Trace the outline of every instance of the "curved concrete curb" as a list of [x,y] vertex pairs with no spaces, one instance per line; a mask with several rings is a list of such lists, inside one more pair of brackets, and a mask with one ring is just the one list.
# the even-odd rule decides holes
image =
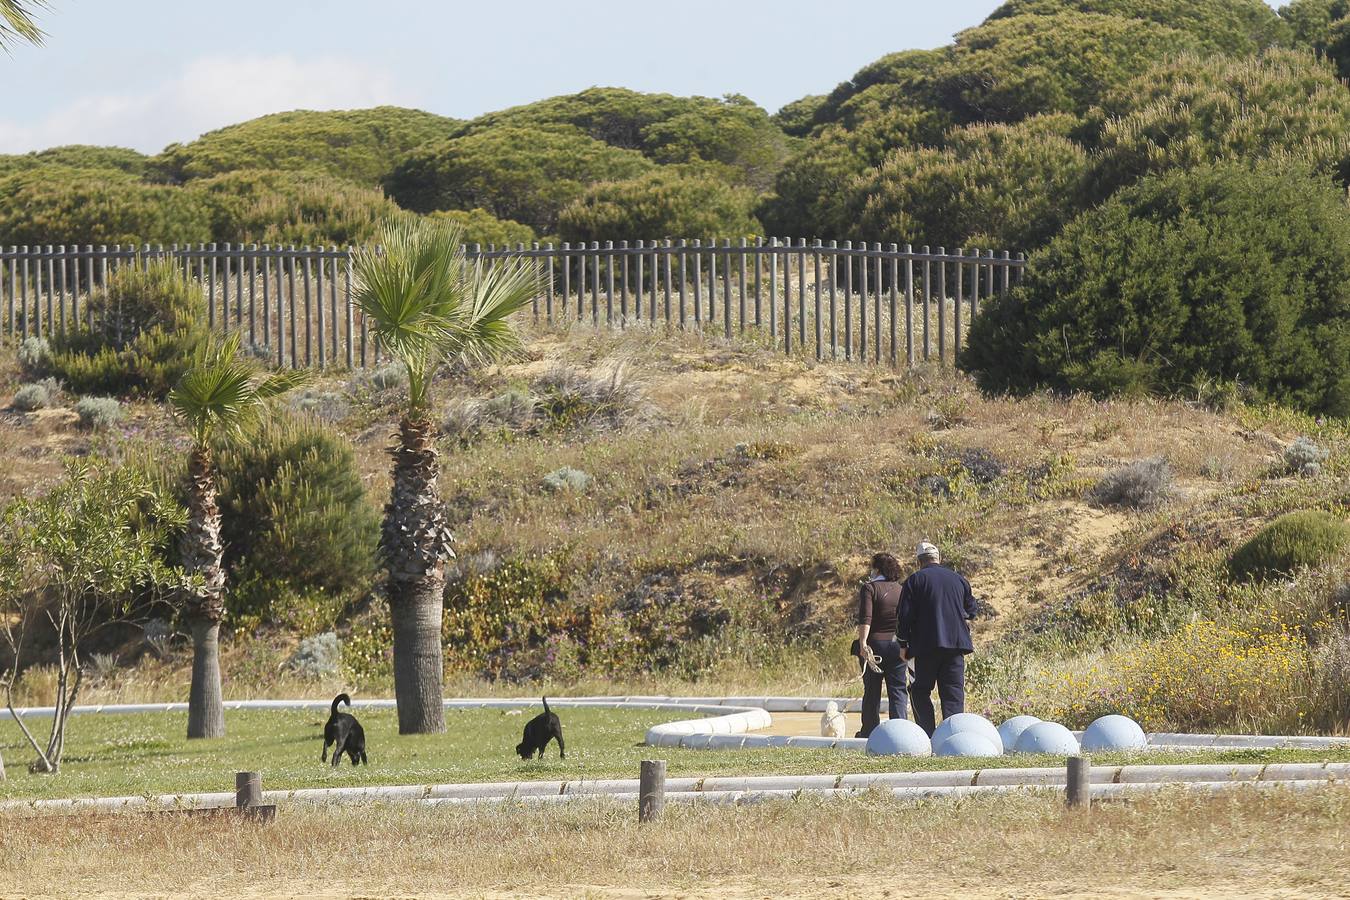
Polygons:
[[[772,712],[823,712],[830,701],[851,712],[861,708],[858,698],[808,698],[775,696],[681,697],[654,695],[627,695],[554,698],[549,703],[558,708],[594,707],[663,710],[688,714],[692,718],[654,726],[646,733],[646,743],[652,746],[697,749],[811,748],[845,750],[864,750],[865,739],[766,735],[749,733],[772,726]],[[1147,735],[1151,748],[1167,749],[1350,749],[1350,737],[1151,733]],[[125,714],[159,712],[186,712],[186,703],[82,705],[72,708],[71,714]],[[463,698],[443,701],[446,709],[523,709],[540,705],[535,698]],[[225,702],[226,710],[304,709],[327,710],[330,700],[245,700]],[[352,702],[355,709],[383,709],[395,707],[393,699],[359,699]],[[53,715],[51,706],[18,710],[24,717],[41,718]],[[12,718],[8,710],[0,710],[0,720]]]

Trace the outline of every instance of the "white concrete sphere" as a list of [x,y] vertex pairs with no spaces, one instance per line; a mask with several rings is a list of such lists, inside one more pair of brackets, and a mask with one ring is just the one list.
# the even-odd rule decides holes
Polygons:
[[906,719],[889,719],[880,723],[867,739],[866,751],[869,755],[886,756],[898,755],[907,756],[930,756],[932,751],[931,743],[927,735],[920,726]]
[[935,749],[955,733],[968,732],[979,734],[995,747],[999,756],[1003,753],[1004,743],[997,728],[987,719],[974,713],[960,713],[943,720],[936,728],[931,741]]
[[1020,715],[1009,719],[998,726],[998,731],[1005,749],[1011,752],[1015,746],[1018,738],[1026,729],[1042,721],[1037,717],[1029,715]]
[[993,757],[1002,755],[1002,750],[994,745],[984,734],[973,731],[955,731],[934,748],[934,755],[941,757]]
[[1075,755],[1079,753],[1079,742],[1068,729],[1058,723],[1042,721],[1029,727],[1020,735],[1014,748],[1015,753],[1034,753],[1064,755]]
[[1148,740],[1141,726],[1132,719],[1122,715],[1108,715],[1099,718],[1090,724],[1083,734],[1081,743],[1083,751],[1123,751],[1148,749]]

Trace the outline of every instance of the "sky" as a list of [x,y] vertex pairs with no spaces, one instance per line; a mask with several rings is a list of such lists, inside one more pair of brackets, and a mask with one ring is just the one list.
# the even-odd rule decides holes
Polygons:
[[675,3],[598,0],[492,2],[455,0],[230,0],[50,0],[38,23],[48,35],[41,47],[19,46],[0,60],[0,153],[14,153],[73,143],[120,145],[150,153],[216,128],[272,112],[294,109],[342,109],[394,103],[461,118],[599,85],[686,95],[744,94],[771,111],[803,95],[827,92],[867,63],[889,52],[948,44],[955,32],[979,23],[1000,0],[752,0],[685,0]]

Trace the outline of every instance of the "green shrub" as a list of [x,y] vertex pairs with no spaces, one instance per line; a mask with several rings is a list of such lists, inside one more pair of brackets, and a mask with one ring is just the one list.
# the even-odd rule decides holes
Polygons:
[[468,559],[447,582],[443,626],[447,667],[452,670],[505,678],[524,677],[540,674],[527,668],[529,656],[540,652],[551,636],[565,633],[583,639],[589,634],[590,610],[569,600],[572,580],[559,557],[498,559],[490,553]]
[[592,374],[565,366],[558,366],[536,379],[531,386],[536,399],[536,409],[555,427],[562,429],[584,427],[600,430],[618,430],[643,418],[648,412],[645,387],[626,365],[617,365],[611,371]]
[[1138,461],[1116,469],[1104,476],[1094,487],[1088,497],[1096,505],[1119,507],[1129,509],[1148,509],[1157,506],[1170,496],[1172,488],[1172,471],[1165,459],[1157,458]]
[[561,236],[566,241],[591,241],[612,238],[617,235],[653,238],[669,238],[698,235],[720,238],[733,238],[760,233],[760,226],[751,213],[756,197],[749,189],[732,185],[721,179],[697,171],[661,169],[627,181],[613,181],[594,185],[562,211],[557,225]]
[[386,363],[376,369],[364,369],[354,375],[347,386],[348,392],[354,395],[369,393],[380,393],[401,388],[407,384],[408,377],[407,370],[402,362],[395,360]]
[[17,360],[21,371],[26,375],[35,375],[45,370],[49,362],[51,350],[50,343],[45,337],[30,336],[23,339],[17,351]]
[[648,125],[642,132],[644,152],[655,161],[668,164],[705,162],[719,164],[738,182],[761,191],[770,185],[788,153],[788,139],[765,111],[743,96],[730,95],[723,100],[700,103],[690,110]]
[[567,492],[584,493],[594,481],[593,476],[583,471],[568,466],[564,466],[545,475],[540,482],[542,486],[546,491],[563,493]]
[[[851,181],[882,162],[889,150],[939,142],[951,118],[944,112],[916,107],[902,98],[897,104],[886,103],[882,111],[851,128],[839,124],[829,125],[809,140],[786,163],[776,179],[773,190],[755,211],[769,233],[834,238],[851,230],[847,202],[852,196]],[[894,87],[886,84],[877,90],[890,90]]]
[[1012,122],[1037,114],[1066,112],[1082,116],[1109,91],[1123,85],[1165,56],[1203,48],[1206,42],[1194,34],[1145,19],[1064,10],[1051,15],[1020,15],[992,20],[958,34],[950,58],[934,73],[932,87],[940,105],[962,122],[993,121]]
[[1330,458],[1330,451],[1321,447],[1306,436],[1300,436],[1284,448],[1282,455],[1286,471],[1295,475],[1309,477],[1320,475],[1323,464]]
[[399,214],[398,207],[379,190],[320,173],[251,169],[228,172],[190,182],[185,190],[202,195],[213,209],[212,232],[216,241],[309,245],[328,244],[361,244],[371,239],[379,222]]
[[1259,396],[1324,414],[1350,415],[1350,280],[1350,207],[1342,190],[1296,166],[1250,168],[1231,164],[1148,178],[1071,222],[1053,242],[1033,255],[1021,286],[1004,298],[995,298],[973,322],[961,363],[987,391],[1026,391],[1039,387],[1100,394],[1179,393],[1204,380],[1241,382]]
[[141,178],[150,173],[150,158],[134,150],[118,147],[79,145],[65,145],[19,155],[0,155],[0,177],[22,171],[49,166],[60,166],[69,168],[129,174]]
[[121,405],[116,399],[109,397],[82,397],[76,404],[75,409],[82,427],[91,430],[98,430],[105,429],[121,420],[123,412]]
[[1293,34],[1293,42],[1295,46],[1312,50],[1326,57],[1337,66],[1341,77],[1350,79],[1350,0],[1295,0],[1288,5],[1281,8],[1280,15],[1288,23]]
[[352,448],[344,438],[310,417],[291,418],[277,415],[243,439],[219,442],[216,449],[225,560],[232,587],[226,601],[230,614],[245,622],[276,622],[315,632],[331,625],[347,604],[367,593],[375,574],[379,513],[368,501]]
[[642,93],[626,89],[598,87],[488,114],[465,125],[465,134],[483,133],[507,127],[543,131],[573,129],[613,147],[635,150],[658,162],[708,162],[724,164],[736,173],[737,180],[756,186],[766,185],[787,152],[787,138],[768,113],[740,94],[719,99]]
[[58,389],[54,380],[49,379],[39,382],[22,385],[16,392],[13,398],[12,404],[14,408],[22,411],[29,412],[47,408],[52,405]]
[[302,678],[315,679],[330,677],[338,674],[343,654],[337,634],[332,631],[328,631],[302,638],[296,650],[287,661],[287,667]]
[[512,246],[518,243],[528,246],[537,238],[536,234],[530,227],[508,219],[500,219],[480,207],[470,210],[445,210],[432,213],[432,218],[445,219],[461,228],[464,242],[469,245],[478,244],[484,247],[495,245],[499,247]]
[[73,392],[163,397],[188,367],[192,355],[207,333],[204,296],[200,286],[184,280],[181,271],[170,261],[154,261],[143,267],[137,264],[124,265],[111,275],[106,286],[90,295],[88,310],[93,323],[54,338],[48,366]]
[[77,243],[82,244],[138,244],[144,242],[178,243],[210,241],[210,208],[197,196],[168,185],[147,184],[124,172],[73,169],[65,166],[46,165],[0,178],[0,240],[7,244]]
[[806,137],[814,127],[814,120],[826,100],[826,95],[809,95],[786,104],[773,114],[771,118],[783,132],[792,137]]
[[889,54],[863,67],[848,80],[840,84],[816,106],[811,125],[817,132],[831,124],[842,124],[851,129],[855,128],[865,120],[876,118],[884,112],[883,106],[891,106],[898,100],[910,107],[934,107],[937,97],[931,90],[935,73],[949,60],[952,49],[946,47],[933,50],[908,50]]
[[1107,98],[1100,109],[1094,111],[1085,129],[1101,149],[1093,164],[1094,195],[1100,199],[1148,174],[1230,160],[1304,160],[1321,172],[1340,173],[1343,181],[1350,179],[1350,92],[1329,65],[1306,52],[1271,50],[1258,57],[1204,57],[1189,55],[1162,62]]
[[1244,582],[1265,580],[1272,577],[1291,574],[1302,568],[1319,565],[1332,559],[1350,544],[1350,525],[1341,517],[1323,511],[1307,510],[1286,514],[1264,527],[1232,554],[1229,564],[1230,575],[1236,580]]
[[611,146],[575,129],[561,126],[544,130],[514,126],[500,126],[419,148],[403,159],[384,183],[389,195],[403,208],[423,213],[439,210],[483,208],[495,217],[520,222],[540,233],[552,233],[561,209],[596,182],[635,177],[653,165],[637,151]]
[[489,399],[459,398],[448,404],[442,422],[442,432],[461,446],[466,447],[482,436],[495,432],[507,437],[534,431],[539,427],[540,402],[526,390],[509,389]]
[[206,133],[190,143],[169,145],[155,162],[173,180],[184,181],[242,169],[289,169],[323,173],[362,185],[375,187],[397,157],[426,142],[446,138],[458,129],[460,122],[418,110],[386,106],[367,109],[336,111],[294,111],[268,115]]
[[870,236],[886,242],[926,244],[948,248],[969,247],[976,235],[998,247],[1020,249],[1041,246],[1057,233],[1062,224],[1078,211],[1089,160],[1085,151],[1066,136],[1077,121],[1068,115],[1033,117],[1015,125],[975,125],[954,130],[944,140],[941,149],[925,147],[893,151],[879,166],[856,179],[848,188],[848,218]]
[[1146,20],[1187,32],[1202,40],[1207,48],[1234,55],[1247,55],[1288,38],[1288,28],[1263,0],[1009,0],[992,12],[988,21],[1024,15],[1054,15],[1068,10]]

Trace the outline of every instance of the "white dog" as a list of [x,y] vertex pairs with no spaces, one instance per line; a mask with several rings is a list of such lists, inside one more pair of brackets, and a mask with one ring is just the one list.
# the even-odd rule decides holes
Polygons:
[[821,718],[820,732],[823,737],[832,737],[836,739],[844,739],[846,732],[846,720],[844,714],[840,711],[837,703],[832,700],[827,703],[826,709]]

